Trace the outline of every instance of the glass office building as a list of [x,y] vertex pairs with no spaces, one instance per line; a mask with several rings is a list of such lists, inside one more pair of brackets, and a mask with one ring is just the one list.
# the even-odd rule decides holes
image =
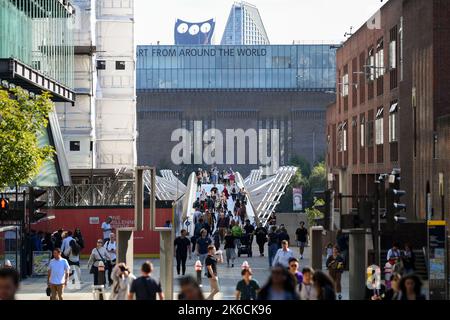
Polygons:
[[223,36],[222,35],[221,45],[268,45],[270,42],[267,34],[259,11],[254,5],[242,1],[240,2],[235,2],[232,7],[226,24]]
[[34,1],[28,0],[0,0],[0,59],[16,59],[29,67],[69,88],[73,88],[74,60],[73,34],[74,22],[74,10],[69,1],[61,0]]
[[335,91],[336,71],[335,65],[336,51],[329,45],[277,45],[255,46],[138,46],[137,53],[138,58],[137,69],[137,90],[182,89],[260,89],[267,90],[274,89],[308,91]]

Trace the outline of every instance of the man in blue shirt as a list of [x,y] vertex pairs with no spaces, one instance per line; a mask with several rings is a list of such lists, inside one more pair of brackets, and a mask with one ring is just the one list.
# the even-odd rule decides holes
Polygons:
[[[201,237],[197,239],[196,244],[196,253],[199,258],[199,259],[202,264],[202,266],[205,266],[205,262],[205,260],[208,254],[208,250],[209,244],[210,246],[212,242],[211,240],[207,235],[207,230],[203,229],[200,232]],[[205,269],[207,272],[206,268]]]

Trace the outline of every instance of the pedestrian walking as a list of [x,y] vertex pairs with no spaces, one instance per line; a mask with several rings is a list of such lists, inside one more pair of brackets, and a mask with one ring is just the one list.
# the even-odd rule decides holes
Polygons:
[[107,217],[105,221],[102,223],[101,227],[103,234],[103,243],[105,243],[110,239],[110,235],[113,230],[111,226],[112,218],[113,217]]
[[267,241],[267,229],[262,226],[262,223],[259,223],[257,228],[255,230],[256,240],[259,250],[261,258],[262,257],[264,257],[264,246]]
[[415,262],[416,258],[412,246],[408,243],[405,244],[405,249],[401,258],[403,265],[404,271],[404,275],[406,275],[414,273],[415,269]]
[[388,251],[386,260],[389,261],[389,260],[393,259],[396,261],[400,259],[401,257],[401,251],[400,251],[398,243],[394,242],[392,246]]
[[296,231],[296,239],[299,250],[300,259],[303,259],[304,250],[307,243],[308,231],[307,227],[306,229],[305,226],[305,222],[301,221],[303,222],[300,222],[300,226]]
[[85,247],[84,238],[81,232],[80,228],[76,228],[72,236],[76,241],[81,248],[82,249],[86,248]]
[[303,300],[317,300],[317,293],[312,281],[312,279],[314,272],[312,268],[306,267],[302,269],[303,280],[301,284],[300,282],[300,299]]
[[[401,275],[396,273],[391,275],[390,280],[390,289],[387,289],[386,291],[384,300],[401,300],[401,296],[402,296],[400,288]],[[385,284],[385,288],[387,287]]]
[[303,276],[302,272],[299,271],[299,262],[297,258],[293,257],[292,256],[289,260],[289,272],[294,276],[297,281],[297,285],[299,286],[302,284],[303,280]]
[[62,257],[66,259],[69,257],[70,251],[70,242],[73,240],[72,233],[71,231],[67,231],[62,233],[62,244],[61,249],[62,253]]
[[178,300],[204,300],[204,296],[202,291],[198,283],[193,277],[190,276],[179,278],[180,292],[178,296]]
[[19,287],[19,274],[15,269],[11,268],[7,268],[3,267],[5,268],[0,268],[0,301],[4,301],[8,300],[10,301],[15,300],[16,296],[16,292],[18,291]]
[[318,270],[314,272],[312,279],[314,286],[314,288],[317,294],[317,300],[336,300],[336,295],[334,289],[334,283],[332,279],[326,274],[323,272],[319,270]]
[[253,274],[250,268],[244,268],[241,273],[243,279],[239,281],[236,286],[236,300],[256,300],[260,287],[257,281],[251,278]]
[[341,300],[342,298],[342,294],[341,277],[344,270],[344,261],[340,254],[338,246],[334,246],[332,255],[327,259],[326,264],[327,267],[329,272],[330,277],[334,280],[335,286],[335,290],[338,296],[338,299]]
[[283,239],[282,244],[282,248],[278,250],[273,260],[273,262],[272,266],[281,265],[287,269],[289,268],[289,262],[291,258],[294,258],[294,253],[289,248],[288,241]]
[[299,298],[296,292],[295,279],[288,271],[285,267],[280,265],[276,265],[271,271],[271,275],[268,280],[267,284],[262,288],[258,295],[258,300],[264,300],[262,301],[273,300],[298,300]]
[[278,250],[279,249],[278,244],[278,239],[277,228],[276,226],[272,226],[268,235],[268,253],[269,267],[271,268],[273,265],[273,261]]
[[112,277],[111,275],[113,281],[112,288],[110,296],[110,300],[127,300],[129,293],[131,285],[136,278],[128,268],[125,263],[119,263],[112,269]]
[[[92,251],[90,257],[88,261],[88,270],[89,268],[91,274],[93,274],[94,281],[94,285],[105,285],[105,283],[104,282],[100,283],[99,278],[99,262],[103,263],[104,268],[106,268],[109,259],[110,260],[111,259],[108,252],[104,246],[103,248],[103,241],[104,240],[100,239],[97,242],[97,246]],[[104,269],[103,272],[105,271]]]
[[116,241],[116,237],[115,233],[110,233],[110,238],[109,240],[105,242],[104,247],[108,253],[109,255],[109,260],[107,261],[106,270],[108,275],[107,276],[109,286],[111,286],[113,282],[111,275],[112,275],[112,271],[116,264],[116,258],[117,258],[116,254],[117,246]]
[[215,257],[215,248],[212,244],[208,248],[208,254],[206,259],[205,260],[205,264],[207,268],[208,272],[207,276],[209,280],[210,284],[210,294],[207,298],[207,300],[214,300],[214,296],[218,293],[220,292],[218,279],[217,272],[217,261]]
[[224,248],[226,253],[227,265],[229,268],[230,266],[230,260],[231,262],[231,267],[234,267],[234,262],[236,258],[236,245],[231,231],[229,230],[226,235],[225,238],[225,243]]
[[62,254],[61,249],[57,248],[53,252],[53,258],[50,262],[48,266],[48,271],[47,284],[51,291],[50,300],[63,300],[63,296],[64,288],[67,284],[69,277],[69,272],[70,268],[67,259],[62,258]]
[[75,238],[74,238],[70,241],[69,246],[69,250],[68,257],[67,259],[72,272],[70,276],[72,277],[72,283],[75,284],[75,279],[79,280],[78,281],[78,284],[81,284],[81,277],[80,260],[80,256],[81,248],[80,246]]
[[151,276],[153,269],[153,264],[148,261],[143,263],[141,270],[141,276],[133,281],[128,296],[128,300],[156,300],[158,294],[159,300],[164,300],[164,294],[163,294],[160,282],[155,279]]
[[175,253],[176,259],[176,263],[177,275],[180,276],[180,271],[183,276],[185,275],[186,271],[186,262],[188,257],[191,258],[191,248],[190,241],[187,237],[187,232],[185,229],[181,230],[181,235],[174,240]]
[[205,261],[208,254],[208,250],[209,244],[210,246],[212,242],[211,240],[207,235],[207,231],[204,229],[202,229],[200,234],[201,234],[200,238],[198,240],[197,238],[196,249],[196,254],[202,265],[203,266],[205,266],[205,275],[207,274],[207,270],[205,265]]

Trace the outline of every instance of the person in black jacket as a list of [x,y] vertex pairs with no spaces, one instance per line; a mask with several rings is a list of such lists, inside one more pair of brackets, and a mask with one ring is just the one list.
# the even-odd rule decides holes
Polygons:
[[82,250],[85,247],[83,235],[82,234],[80,228],[76,228],[72,236],[76,241]]
[[405,275],[414,273],[415,269],[415,255],[412,247],[409,243],[405,243],[405,250],[401,258],[403,263],[404,271]]
[[267,229],[262,226],[262,223],[259,223],[259,224],[255,231],[256,239],[256,241],[258,245],[260,253],[260,256],[263,257],[264,255],[264,245],[267,241]]

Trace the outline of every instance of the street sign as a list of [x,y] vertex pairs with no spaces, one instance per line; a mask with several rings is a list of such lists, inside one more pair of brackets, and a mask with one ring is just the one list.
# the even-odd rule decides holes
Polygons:
[[430,300],[447,300],[447,272],[446,268],[447,250],[447,242],[446,221],[434,221],[430,220],[428,223],[428,253],[429,257],[428,261],[429,265],[428,267],[429,273],[429,286]]

